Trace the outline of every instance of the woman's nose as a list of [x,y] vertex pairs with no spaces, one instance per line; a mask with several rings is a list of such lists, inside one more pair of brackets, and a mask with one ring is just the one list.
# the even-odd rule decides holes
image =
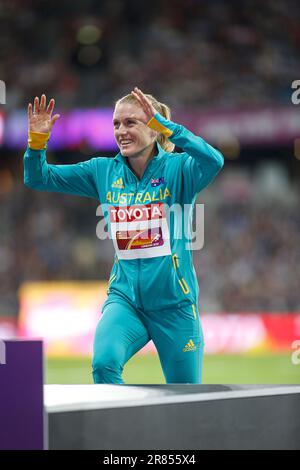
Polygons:
[[122,125],[120,125],[118,129],[118,134],[119,136],[123,136],[127,134],[127,130],[126,126]]

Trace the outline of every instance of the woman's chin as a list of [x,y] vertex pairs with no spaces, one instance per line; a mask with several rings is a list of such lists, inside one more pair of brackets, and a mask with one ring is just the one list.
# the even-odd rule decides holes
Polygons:
[[125,157],[129,157],[134,155],[134,149],[132,148],[121,148],[121,154]]

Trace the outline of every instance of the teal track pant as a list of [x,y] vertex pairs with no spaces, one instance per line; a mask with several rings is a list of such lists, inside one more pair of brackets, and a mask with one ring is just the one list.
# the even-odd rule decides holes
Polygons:
[[203,351],[204,346],[202,330],[199,317],[190,306],[179,307],[175,310],[170,309],[148,312],[137,308],[120,298],[117,297],[105,306],[96,330],[94,342],[93,369],[93,377],[96,384],[106,383],[117,384],[123,384],[122,373],[126,362],[152,339],[157,350],[164,375],[166,383],[201,383]]

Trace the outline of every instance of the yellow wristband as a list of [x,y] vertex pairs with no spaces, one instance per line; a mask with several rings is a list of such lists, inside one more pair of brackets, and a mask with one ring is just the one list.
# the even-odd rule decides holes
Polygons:
[[164,126],[153,117],[148,121],[147,126],[156,131],[162,134],[167,137],[170,137],[173,133],[171,130]]
[[46,148],[46,145],[50,137],[50,132],[46,133],[44,133],[29,131],[28,134],[28,144],[30,148],[31,149],[38,150],[42,150]]
[[155,131],[159,132],[161,134],[165,135],[166,137],[170,137],[173,133],[171,130],[166,127],[156,120],[154,116],[150,119],[151,120],[147,122],[147,126],[154,130]]

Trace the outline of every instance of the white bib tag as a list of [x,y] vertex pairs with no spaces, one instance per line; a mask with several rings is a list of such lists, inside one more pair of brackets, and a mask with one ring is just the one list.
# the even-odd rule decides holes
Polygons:
[[148,258],[164,256],[171,254],[169,229],[166,217],[164,203],[157,203],[155,204],[125,206],[110,206],[110,225],[111,235],[117,255],[119,259],[127,259]]

